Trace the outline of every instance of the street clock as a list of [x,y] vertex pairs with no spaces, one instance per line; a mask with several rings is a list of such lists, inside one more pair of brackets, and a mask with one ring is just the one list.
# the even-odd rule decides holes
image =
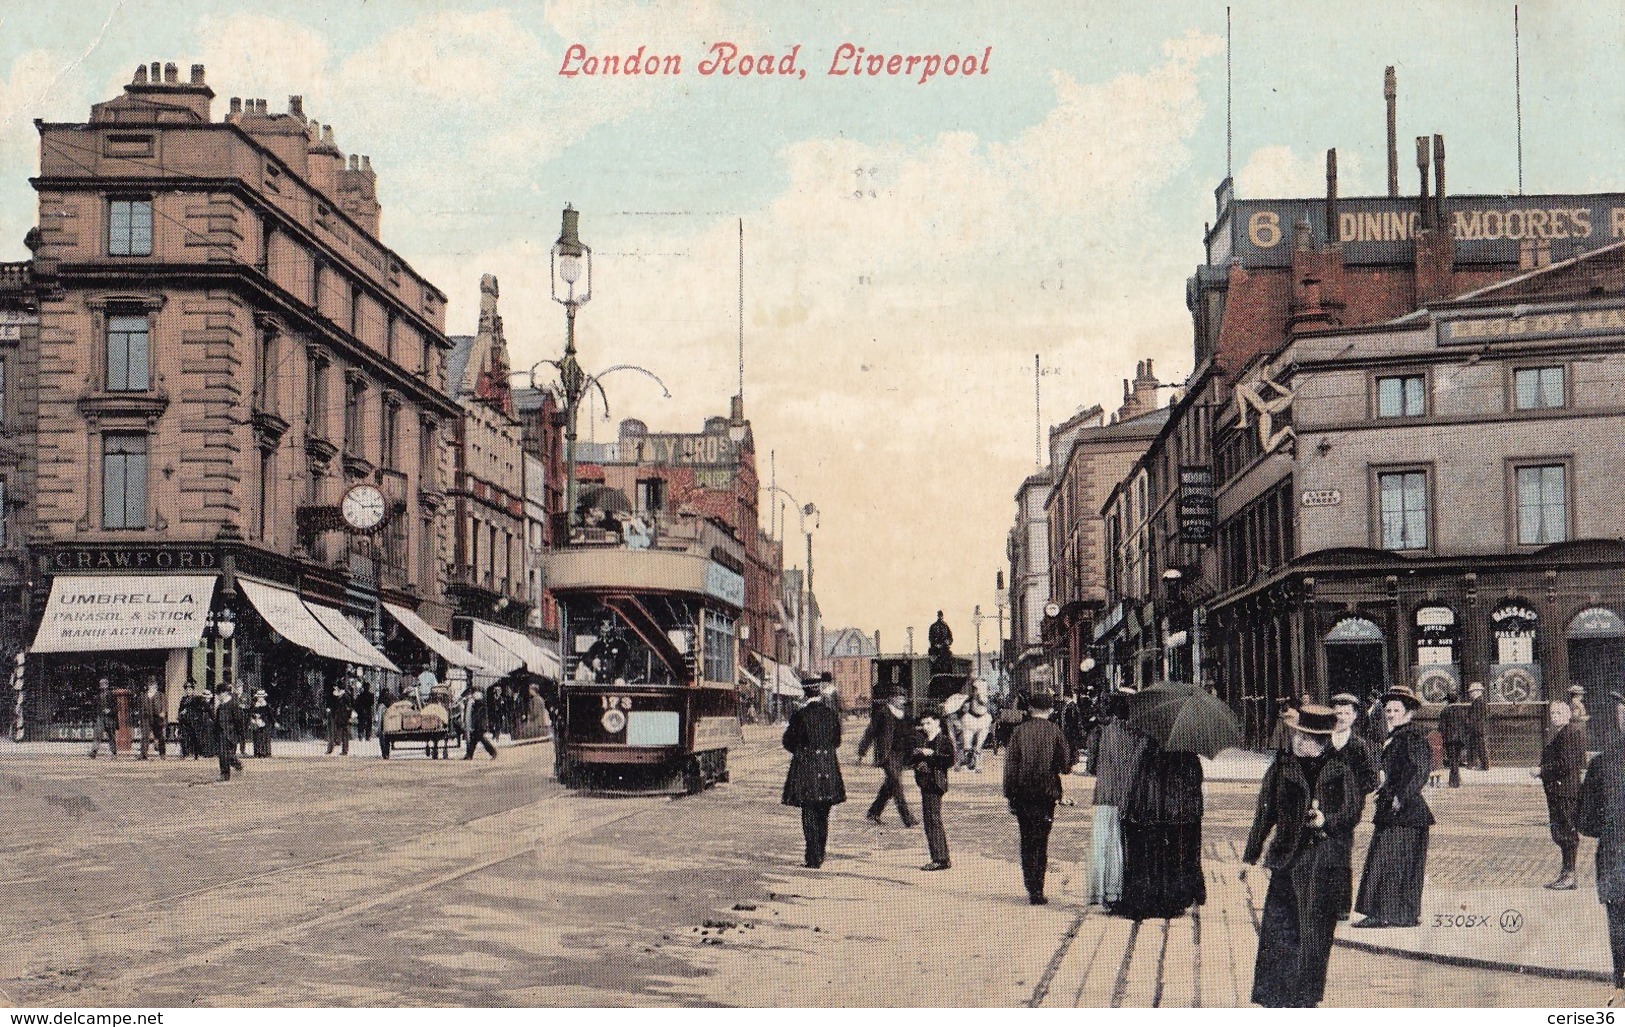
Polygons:
[[378,527],[386,516],[387,504],[384,496],[379,488],[370,484],[357,484],[347,491],[340,505],[340,511],[346,525],[357,531],[370,531]]

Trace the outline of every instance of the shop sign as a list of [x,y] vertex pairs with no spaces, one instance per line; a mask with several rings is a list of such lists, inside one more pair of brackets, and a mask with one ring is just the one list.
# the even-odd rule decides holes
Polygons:
[[39,324],[38,314],[26,311],[10,310],[0,310],[0,341],[7,342],[20,342],[23,329],[32,327],[37,328]]
[[716,562],[707,562],[705,593],[742,609],[745,601],[744,576]]
[[1569,627],[1568,634],[1569,638],[1600,638],[1625,636],[1625,622],[1614,611],[1601,607],[1593,607],[1582,611],[1574,617]]
[[1438,328],[1440,345],[1476,345],[1499,342],[1514,342],[1542,339],[1575,338],[1598,335],[1618,335],[1625,332],[1625,307],[1611,307],[1531,313],[1513,313],[1496,316],[1465,318],[1440,322]]
[[151,546],[108,547],[104,546],[58,546],[49,552],[49,570],[55,571],[122,570],[141,571],[164,570],[187,571],[210,571],[220,569],[220,556],[213,547]]
[[31,651],[48,653],[154,649],[184,649],[196,646],[203,632],[205,617],[212,601],[216,579],[213,575],[144,576],[91,574],[87,575],[56,575]]
[[1304,490],[1301,500],[1304,507],[1312,507],[1335,506],[1340,505],[1342,501],[1342,492],[1337,489],[1323,489],[1319,490]]
[[[1492,623],[1499,627],[1505,627],[1510,630],[1525,630],[1535,624],[1538,620],[1538,614],[1530,608],[1520,605],[1501,606],[1489,615]],[[1507,623],[1516,620],[1521,620],[1527,622],[1527,626]]]
[[1455,624],[1455,616],[1453,610],[1447,607],[1425,607],[1417,611],[1416,618],[1417,627],[1447,627]]
[[1182,466],[1179,470],[1179,491],[1178,504],[1179,532],[1183,542],[1206,544],[1211,542],[1214,529],[1214,485],[1212,468],[1207,466]]
[[1380,627],[1370,620],[1358,617],[1348,617],[1338,622],[1326,636],[1326,643],[1348,642],[1382,642],[1384,637]]

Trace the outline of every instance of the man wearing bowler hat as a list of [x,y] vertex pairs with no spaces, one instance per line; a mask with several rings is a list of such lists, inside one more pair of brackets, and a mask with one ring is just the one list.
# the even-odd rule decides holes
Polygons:
[[881,823],[881,815],[889,801],[895,801],[899,816],[905,827],[914,827],[916,822],[909,808],[903,788],[902,773],[909,757],[913,741],[913,729],[906,716],[908,692],[898,688],[888,698],[887,703],[874,713],[869,728],[860,744],[858,755],[860,761],[868,745],[873,745],[876,765],[882,768],[885,778],[865,817],[876,824]]
[[1487,771],[1489,767],[1487,752],[1487,731],[1488,707],[1483,683],[1475,681],[1468,684],[1467,695],[1469,706],[1468,726],[1469,731],[1466,761],[1469,766],[1476,765],[1480,771]]
[[837,755],[842,735],[840,716],[823,697],[823,688],[830,675],[807,680],[803,685],[806,702],[792,714],[782,740],[785,749],[791,753],[791,760],[781,797],[782,804],[800,807],[804,837],[804,865],[816,870],[825,860],[829,817],[832,806],[847,801]]
[[1030,716],[1012,731],[1005,759],[1003,791],[1011,812],[1017,819],[1020,842],[1020,856],[1024,883],[1032,905],[1046,904],[1045,883],[1048,859],[1047,848],[1056,806],[1063,794],[1061,778],[1071,767],[1071,752],[1059,728],[1051,720],[1054,702],[1049,695],[1041,693],[1032,697],[1029,703]]
[[[1365,794],[1350,765],[1331,753],[1331,739],[1340,719],[1331,708],[1304,703],[1291,730],[1290,750],[1281,754],[1266,771],[1257,802],[1253,825],[1242,857],[1245,864],[1256,864],[1262,855],[1271,875],[1260,924],[1251,1001],[1266,1007],[1314,1007],[1322,999],[1335,926],[1343,909],[1350,871],[1352,838]],[[1264,844],[1274,834],[1266,853]]]

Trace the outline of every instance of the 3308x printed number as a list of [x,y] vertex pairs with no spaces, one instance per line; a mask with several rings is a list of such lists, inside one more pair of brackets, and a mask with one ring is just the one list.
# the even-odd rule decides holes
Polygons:
[[1436,929],[1441,927],[1456,928],[1470,928],[1486,926],[1491,922],[1489,916],[1485,914],[1467,913],[1450,914],[1436,913],[1433,917],[1433,925]]

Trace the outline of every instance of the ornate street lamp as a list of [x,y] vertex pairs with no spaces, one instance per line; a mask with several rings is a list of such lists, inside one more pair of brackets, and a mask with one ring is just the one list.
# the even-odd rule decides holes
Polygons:
[[591,298],[591,249],[580,241],[578,233],[579,212],[567,204],[562,215],[561,235],[551,249],[551,297],[565,307],[567,316],[566,348],[559,365],[561,388],[565,403],[565,454],[567,471],[565,501],[567,523],[573,524],[575,516],[575,446],[579,403],[587,387],[587,377],[578,363],[575,344],[575,321],[578,308]]
[[801,504],[789,491],[776,485],[767,486],[768,493],[780,493],[796,506],[800,521],[800,528],[806,539],[807,551],[807,564],[803,591],[799,597],[801,610],[801,633],[805,641],[806,659],[802,668],[810,672],[815,671],[814,650],[810,621],[813,590],[812,535],[807,529],[806,520],[808,516],[813,516],[815,530],[819,525],[819,510],[814,503]]

